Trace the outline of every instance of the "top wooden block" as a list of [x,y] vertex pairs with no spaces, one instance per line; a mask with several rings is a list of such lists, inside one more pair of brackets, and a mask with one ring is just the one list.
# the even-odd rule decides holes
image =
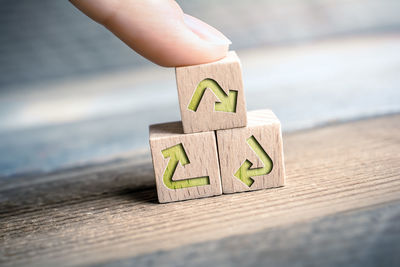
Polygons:
[[238,57],[235,52],[229,51],[227,57],[216,62],[198,65],[176,68],[176,78],[180,108],[184,133],[191,133],[233,128],[246,126],[247,122],[246,106],[243,88],[241,65]]

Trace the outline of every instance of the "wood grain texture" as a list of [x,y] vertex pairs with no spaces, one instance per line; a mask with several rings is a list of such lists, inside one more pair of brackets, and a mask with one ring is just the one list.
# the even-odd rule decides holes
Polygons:
[[[219,155],[223,193],[230,193],[256,190],[283,186],[285,182],[285,174],[283,150],[281,127],[280,121],[271,110],[257,110],[248,112],[248,124],[246,127],[222,130],[217,131],[218,153]],[[251,169],[266,167],[262,159],[249,145],[247,141],[253,135],[272,161],[272,168],[268,174],[251,177],[254,180],[250,187],[241,181],[235,174],[247,159],[252,163]]]
[[[150,144],[151,150],[158,196],[159,202],[161,203],[205,197],[214,196],[222,194],[220,175],[217,152],[216,140],[214,132],[208,132],[188,134],[183,134],[182,125],[181,121],[169,123],[150,125]],[[183,188],[167,187],[167,183],[163,182],[163,177],[174,158],[163,156],[162,151],[181,144],[188,160],[188,164],[184,165],[180,161],[172,173],[172,181],[179,181],[189,179],[205,179],[197,177],[207,177],[207,185],[196,186]]]
[[149,156],[140,156],[103,165],[65,171],[37,177],[22,177],[0,184],[0,261],[2,266],[31,265],[83,265],[105,262],[163,250],[168,250],[204,241],[210,241],[235,235],[248,235],[279,226],[283,227],[342,212],[351,211],[400,200],[400,153],[400,114],[373,119],[336,125],[284,135],[286,172],[286,187],[164,204],[158,204],[151,164]]
[[[183,67],[179,67],[175,69],[180,109],[184,132],[187,133],[207,131],[232,128],[245,126],[247,123],[245,98],[243,88],[242,73],[240,61],[235,52],[230,51],[226,58],[216,62],[192,66]],[[213,79],[224,91],[228,95],[231,90],[237,92],[236,108],[235,112],[229,112],[215,111],[214,104],[220,100],[216,96],[211,90],[207,89],[202,97],[199,105],[196,111],[187,109],[198,86],[204,79]]]
[[160,251],[120,260],[106,262],[99,266],[107,266],[186,267],[221,266],[237,267],[250,266],[326,266],[330,267],[345,266],[376,267],[376,266],[395,267],[400,266],[400,227],[399,223],[400,215],[400,200],[389,203],[370,207],[366,209],[345,212],[319,218],[306,222],[259,231],[252,234],[233,236],[213,241],[198,243],[165,251]]

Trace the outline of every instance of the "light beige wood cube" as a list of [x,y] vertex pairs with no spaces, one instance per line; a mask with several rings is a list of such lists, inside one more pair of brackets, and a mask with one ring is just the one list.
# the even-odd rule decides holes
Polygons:
[[159,202],[161,203],[220,195],[222,194],[220,175],[217,151],[215,132],[208,132],[188,134],[184,134],[181,122],[173,122],[161,124],[151,125],[149,130],[151,151],[153,163]]
[[223,193],[230,193],[278,187],[283,186],[285,182],[285,173],[281,126],[280,122],[273,112],[269,110],[260,110],[248,112],[248,123],[247,127],[241,128],[222,130],[217,131],[217,138]]
[[230,51],[226,57],[216,62],[198,65],[176,68],[176,78],[180,108],[181,115],[184,133],[201,132],[222,129],[227,129],[246,126],[247,122],[246,108],[242,77],[241,64],[239,59],[234,51]]

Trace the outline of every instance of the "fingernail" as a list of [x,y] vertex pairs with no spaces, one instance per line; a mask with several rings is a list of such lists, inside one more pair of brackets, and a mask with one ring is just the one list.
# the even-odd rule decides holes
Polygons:
[[229,45],[233,43],[224,35],[219,31],[213,27],[202,21],[192,16],[185,14],[183,14],[183,19],[185,24],[197,35],[202,39],[211,43],[219,45]]

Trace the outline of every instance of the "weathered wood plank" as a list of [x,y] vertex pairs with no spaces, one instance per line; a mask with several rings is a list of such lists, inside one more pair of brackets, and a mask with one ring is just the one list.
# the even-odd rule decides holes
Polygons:
[[96,263],[149,253],[159,250],[167,250],[199,242],[215,240],[241,234],[249,234],[279,226],[283,227],[340,212],[360,209],[379,204],[400,200],[400,153],[400,114],[385,117],[331,126],[284,135],[285,158],[287,173],[287,185],[283,188],[235,194],[167,204],[157,204],[151,165],[147,155],[98,167],[67,171],[42,177],[38,180],[21,177],[12,184],[2,183],[0,189],[0,261],[2,265],[48,265],[56,262],[67,265]]
[[400,266],[400,226],[398,222],[400,218],[400,201],[373,207],[363,210],[341,213],[313,220],[309,222],[263,230],[252,234],[235,236],[213,241],[198,243],[166,251],[159,251],[131,258],[106,262],[98,266],[155,266],[159,267],[166,266],[183,267],[206,266],[306,266],[352,266],[373,267],[377,266],[396,267]]

